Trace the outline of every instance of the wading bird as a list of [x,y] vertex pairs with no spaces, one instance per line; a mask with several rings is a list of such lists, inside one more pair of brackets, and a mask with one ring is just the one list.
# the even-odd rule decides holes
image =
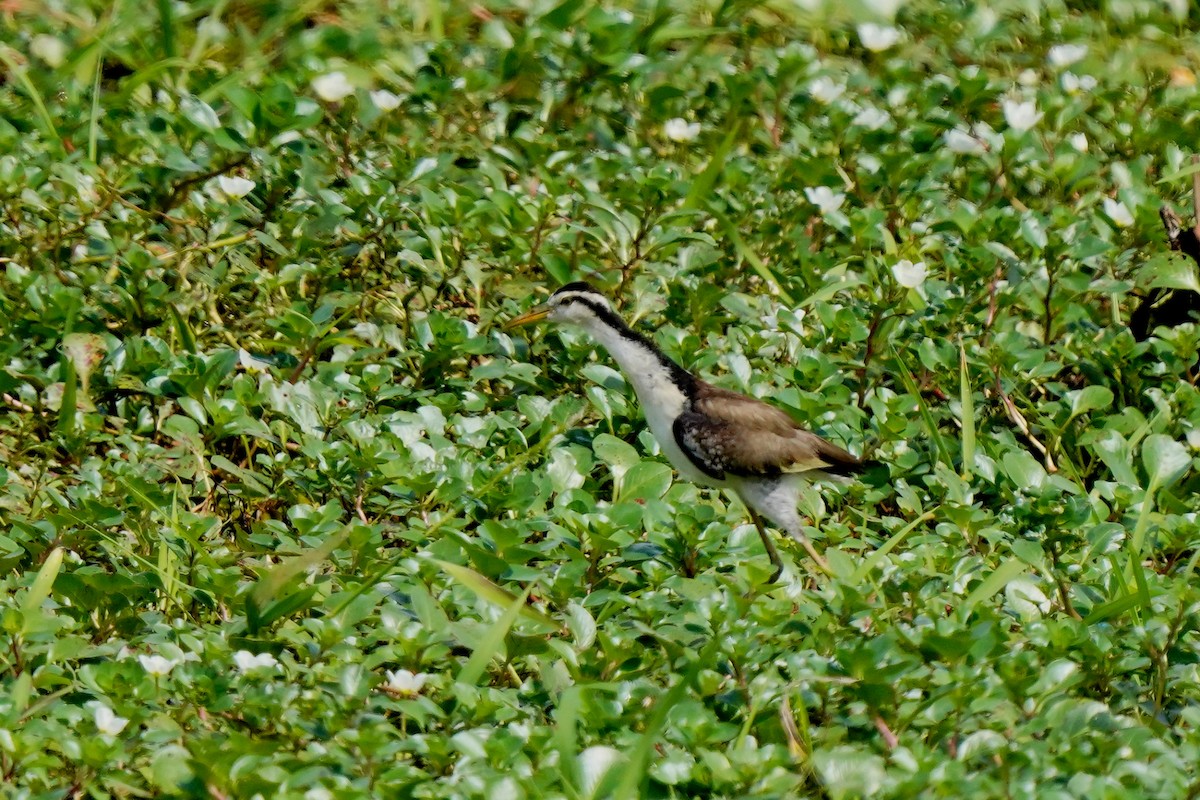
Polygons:
[[747,507],[775,569],[770,582],[776,582],[784,566],[761,518],[765,518],[795,538],[823,570],[828,571],[828,565],[803,532],[797,506],[800,495],[813,477],[847,476],[862,470],[867,464],[846,451],[799,426],[788,414],[760,400],[709,384],[669,359],[650,339],[627,326],[606,297],[588,284],[576,281],[557,290],[545,304],[508,322],[507,329],[543,320],[580,326],[609,352],[633,386],[652,433],[672,465],[684,477],[701,485],[731,489]]

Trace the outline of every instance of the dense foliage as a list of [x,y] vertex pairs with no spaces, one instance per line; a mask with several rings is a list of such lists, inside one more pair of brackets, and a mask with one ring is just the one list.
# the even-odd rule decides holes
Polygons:
[[[1169,261],[1156,209],[1166,202],[1189,214],[1200,18],[1186,1],[910,2],[486,3],[16,2],[0,6],[0,314],[0,775],[8,796],[403,797],[1182,797],[1200,793],[1200,590],[1196,586],[1200,328],[1187,323],[1136,342],[1127,320],[1147,287],[1196,285],[1190,262]],[[623,377],[577,333],[505,334],[499,325],[563,282],[584,277],[601,286],[674,357],[723,385],[773,399],[831,439],[886,463],[885,474],[808,497],[803,508],[835,574],[822,576],[786,541],[790,581],[772,589],[761,543],[736,500],[672,480]]]

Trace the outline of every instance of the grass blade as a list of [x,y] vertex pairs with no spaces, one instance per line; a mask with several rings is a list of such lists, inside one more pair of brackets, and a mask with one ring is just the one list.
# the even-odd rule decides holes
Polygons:
[[519,596],[515,597],[498,620],[493,624],[477,646],[457,677],[456,682],[471,685],[476,685],[492,661],[499,654],[506,636],[525,606],[529,593],[528,589]]
[[866,579],[888,553],[896,547],[921,524],[934,518],[936,509],[931,509],[911,521],[895,534],[886,542],[869,555],[860,565],[854,573],[851,580],[851,584],[857,584]]
[[1012,579],[1023,573],[1028,569],[1028,565],[1015,558],[1010,558],[1005,561],[970,593],[963,604],[963,610],[965,614],[969,614],[977,604],[987,599],[1004,588]]
[[964,478],[969,480],[972,475],[975,457],[976,440],[975,419],[972,389],[969,378],[965,348],[960,340],[960,394],[962,431],[961,429],[962,468],[961,473]]
[[[486,577],[467,567],[435,559],[435,563],[453,578],[483,599],[503,608],[509,608],[516,596],[496,584]],[[533,608],[527,606],[522,603],[519,609],[521,614],[531,621],[547,627],[551,630],[559,630],[561,626],[552,619]]]

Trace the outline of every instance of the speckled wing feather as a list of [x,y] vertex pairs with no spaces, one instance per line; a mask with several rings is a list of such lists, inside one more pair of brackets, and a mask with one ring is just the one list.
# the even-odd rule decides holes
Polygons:
[[861,461],[846,451],[803,429],[786,413],[755,399],[702,382],[697,386],[690,409],[679,416],[674,425],[674,435],[680,447],[696,466],[713,478],[724,479],[726,475],[741,476],[766,476],[815,470],[838,474],[858,472],[863,466]]

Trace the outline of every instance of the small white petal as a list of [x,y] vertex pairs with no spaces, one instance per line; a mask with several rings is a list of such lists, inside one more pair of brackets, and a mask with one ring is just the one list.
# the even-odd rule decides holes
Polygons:
[[891,118],[887,112],[874,107],[868,107],[861,110],[853,119],[853,124],[870,130],[877,130],[887,125]]
[[818,208],[822,215],[826,216],[840,209],[845,200],[845,194],[840,192],[834,192],[830,187],[824,186],[806,187],[803,192],[809,201]]
[[1069,142],[1078,152],[1087,152],[1089,147],[1088,139],[1084,133],[1081,132],[1070,135]]
[[175,662],[159,655],[139,655],[138,660],[145,671],[152,676],[165,676],[174,668]]
[[118,735],[126,726],[130,720],[117,716],[113,710],[105,705],[97,705],[94,710],[94,719],[97,729],[103,734],[114,736]]
[[254,654],[245,650],[241,650],[234,653],[233,658],[236,667],[242,672],[249,672],[258,669],[274,668],[278,666],[278,661],[272,654],[268,653]]
[[881,52],[892,47],[900,40],[901,34],[900,30],[894,27],[880,25],[872,23],[865,23],[858,26],[857,30],[860,41],[865,48],[873,52]]
[[1081,44],[1062,44],[1051,47],[1047,55],[1047,59],[1052,66],[1061,68],[1072,65],[1086,57],[1088,53],[1088,46]]
[[698,122],[688,123],[684,118],[673,118],[663,123],[663,132],[666,137],[672,141],[679,142],[685,142],[693,140],[700,134],[700,125]]
[[256,184],[254,181],[244,178],[236,176],[229,176],[223,175],[216,178],[217,186],[222,195],[228,198],[242,198],[255,188]]
[[815,99],[822,103],[827,104],[831,103],[841,96],[845,90],[845,86],[837,82],[830,77],[826,76],[822,76],[810,82],[808,87],[810,95]]
[[406,669],[387,672],[388,680],[387,687],[393,691],[403,694],[414,695],[420,692],[428,679],[428,675],[421,673],[414,673]]
[[956,128],[946,132],[944,139],[945,146],[952,152],[962,154],[983,154],[986,150],[986,146],[980,139],[968,132]]
[[371,100],[378,109],[385,112],[394,110],[401,105],[401,97],[392,92],[387,90],[377,90],[370,92]]
[[892,266],[892,272],[897,282],[902,286],[912,289],[920,287],[927,277],[927,269],[924,262],[915,262],[905,259],[899,261]]
[[1020,132],[1028,131],[1040,121],[1043,115],[1037,110],[1035,101],[1018,101],[1006,99],[1001,103],[1006,122],[1011,129]]
[[355,90],[343,72],[336,71],[314,78],[311,83],[313,90],[321,99],[331,103],[338,102],[353,94]]
[[1110,198],[1103,199],[1103,209],[1105,214],[1119,227],[1128,227],[1134,224],[1134,219],[1131,213],[1124,203]]
[[61,66],[67,55],[67,45],[60,39],[54,36],[41,34],[34,37],[30,44],[30,53],[54,69]]

